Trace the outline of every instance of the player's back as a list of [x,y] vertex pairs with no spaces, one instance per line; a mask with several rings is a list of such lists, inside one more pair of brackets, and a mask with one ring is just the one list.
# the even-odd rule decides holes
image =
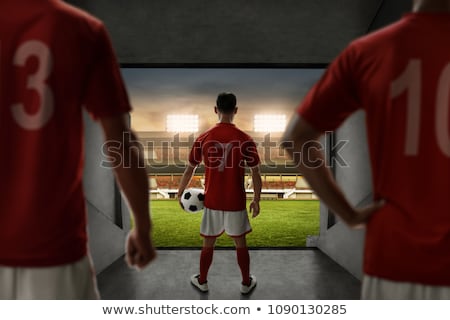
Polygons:
[[196,154],[197,160],[191,162],[197,162],[202,158],[206,167],[205,188],[205,206],[212,209],[231,211],[239,211],[245,209],[246,205],[245,201],[246,197],[244,185],[245,169],[247,165],[251,167],[259,164],[259,159],[254,142],[248,135],[239,129],[234,124],[226,123],[219,123],[199,137],[194,145],[194,149],[198,147]]
[[[370,248],[366,261],[368,265],[377,264],[377,275],[389,278],[412,280],[450,284],[450,277],[443,277],[446,268],[450,267],[450,259],[444,252],[450,248],[450,136],[449,96],[450,92],[450,44],[447,39],[450,32],[450,14],[407,14],[400,22],[355,42],[352,49],[357,67],[354,75],[358,97],[367,114],[367,122],[374,181],[374,191],[377,197],[386,198],[387,204],[369,223],[366,246]],[[435,264],[426,269],[417,259]],[[398,261],[400,252],[402,261],[382,265],[384,261]]]
[[428,212],[431,200],[435,209],[445,210],[450,208],[449,198],[444,196],[450,185],[450,115],[449,111],[450,55],[450,44],[445,40],[450,30],[450,15],[411,14],[406,16],[401,22],[356,42],[356,51],[362,49],[361,57],[354,77],[359,78],[357,91],[362,105],[367,112],[369,138],[377,192],[384,196],[389,196],[394,202],[398,196],[398,204],[408,211],[414,212],[418,210]]
[[[0,101],[0,181],[0,243],[10,243],[9,248],[0,247],[0,264],[45,265],[72,261],[86,252],[85,207],[82,186],[83,140],[82,131],[82,104],[95,105],[95,97],[108,97],[111,93],[106,85],[92,83],[101,79],[96,78],[99,68],[111,68],[110,45],[103,26],[100,21],[60,1],[50,0],[17,0],[0,2]],[[95,110],[89,110],[98,117],[102,114]],[[94,86],[100,92],[94,93]],[[101,101],[106,104],[114,101]]]

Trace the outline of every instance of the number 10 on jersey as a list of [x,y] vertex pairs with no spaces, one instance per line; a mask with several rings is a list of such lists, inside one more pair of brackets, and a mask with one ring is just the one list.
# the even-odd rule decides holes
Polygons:
[[[422,62],[418,59],[412,59],[403,72],[391,85],[391,98],[393,99],[399,96],[406,91],[407,95],[407,107],[405,153],[408,156],[415,156],[418,154],[419,146],[421,111],[422,87]],[[445,66],[440,75],[438,81],[436,96],[435,115],[435,121],[434,125],[435,131],[435,136],[438,145],[443,154],[450,158],[449,106],[450,84],[450,63]]]

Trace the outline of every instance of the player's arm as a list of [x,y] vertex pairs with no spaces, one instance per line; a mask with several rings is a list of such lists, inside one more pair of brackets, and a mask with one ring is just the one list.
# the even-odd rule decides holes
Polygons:
[[181,198],[181,197],[184,191],[189,184],[192,178],[194,173],[197,166],[193,165],[194,164],[189,163],[186,168],[182,177],[178,188],[178,192],[177,196],[180,202]]
[[[124,116],[109,117],[100,119],[100,123],[103,129],[106,143],[106,152],[112,162],[116,178],[127,200],[134,218],[135,226],[130,232],[127,239],[126,250],[126,258],[129,265],[141,268],[145,266],[156,257],[156,252],[153,245],[151,236],[152,226],[149,209],[148,182],[147,173],[144,165],[142,153],[138,152],[139,148],[133,147],[133,142],[137,141],[136,136],[129,127]],[[108,144],[115,147],[113,153]],[[124,139],[124,136],[131,136],[131,139]]]
[[253,167],[250,168],[252,177],[253,188],[254,192],[254,196],[252,201],[250,204],[250,212],[252,213],[252,217],[257,217],[255,216],[259,215],[260,210],[259,201],[260,203],[260,198],[262,187],[262,181],[260,171],[260,165]]
[[317,131],[308,123],[298,115],[295,115],[288,126],[282,140],[282,146],[287,152],[292,160],[321,200],[348,225],[354,227],[363,224],[368,220],[372,213],[379,209],[384,204],[380,203],[376,203],[364,209],[356,209],[347,200],[343,192],[337,184],[330,170],[326,165],[323,153],[321,151],[319,140],[321,133]]

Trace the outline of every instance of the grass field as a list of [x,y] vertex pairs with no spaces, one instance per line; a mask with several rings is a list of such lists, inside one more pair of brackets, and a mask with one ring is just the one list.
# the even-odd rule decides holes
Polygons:
[[[296,200],[264,200],[260,202],[261,212],[257,218],[250,220],[253,230],[247,237],[249,247],[304,247],[306,243],[306,236],[319,234],[319,201],[311,200],[304,201]],[[154,235],[155,245],[160,248],[169,247],[199,247],[203,244],[199,231],[202,213],[192,214],[187,213],[180,208],[176,200],[151,200],[151,209],[154,226]],[[233,241],[224,234],[217,239],[216,247],[233,247]]]

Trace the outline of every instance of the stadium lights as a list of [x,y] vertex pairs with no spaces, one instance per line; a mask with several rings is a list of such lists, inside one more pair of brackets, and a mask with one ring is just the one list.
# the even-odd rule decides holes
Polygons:
[[199,124],[199,120],[198,115],[176,114],[167,115],[166,122],[166,132],[198,132]]
[[254,131],[257,132],[284,132],[286,125],[286,115],[276,114],[258,114],[254,116]]

